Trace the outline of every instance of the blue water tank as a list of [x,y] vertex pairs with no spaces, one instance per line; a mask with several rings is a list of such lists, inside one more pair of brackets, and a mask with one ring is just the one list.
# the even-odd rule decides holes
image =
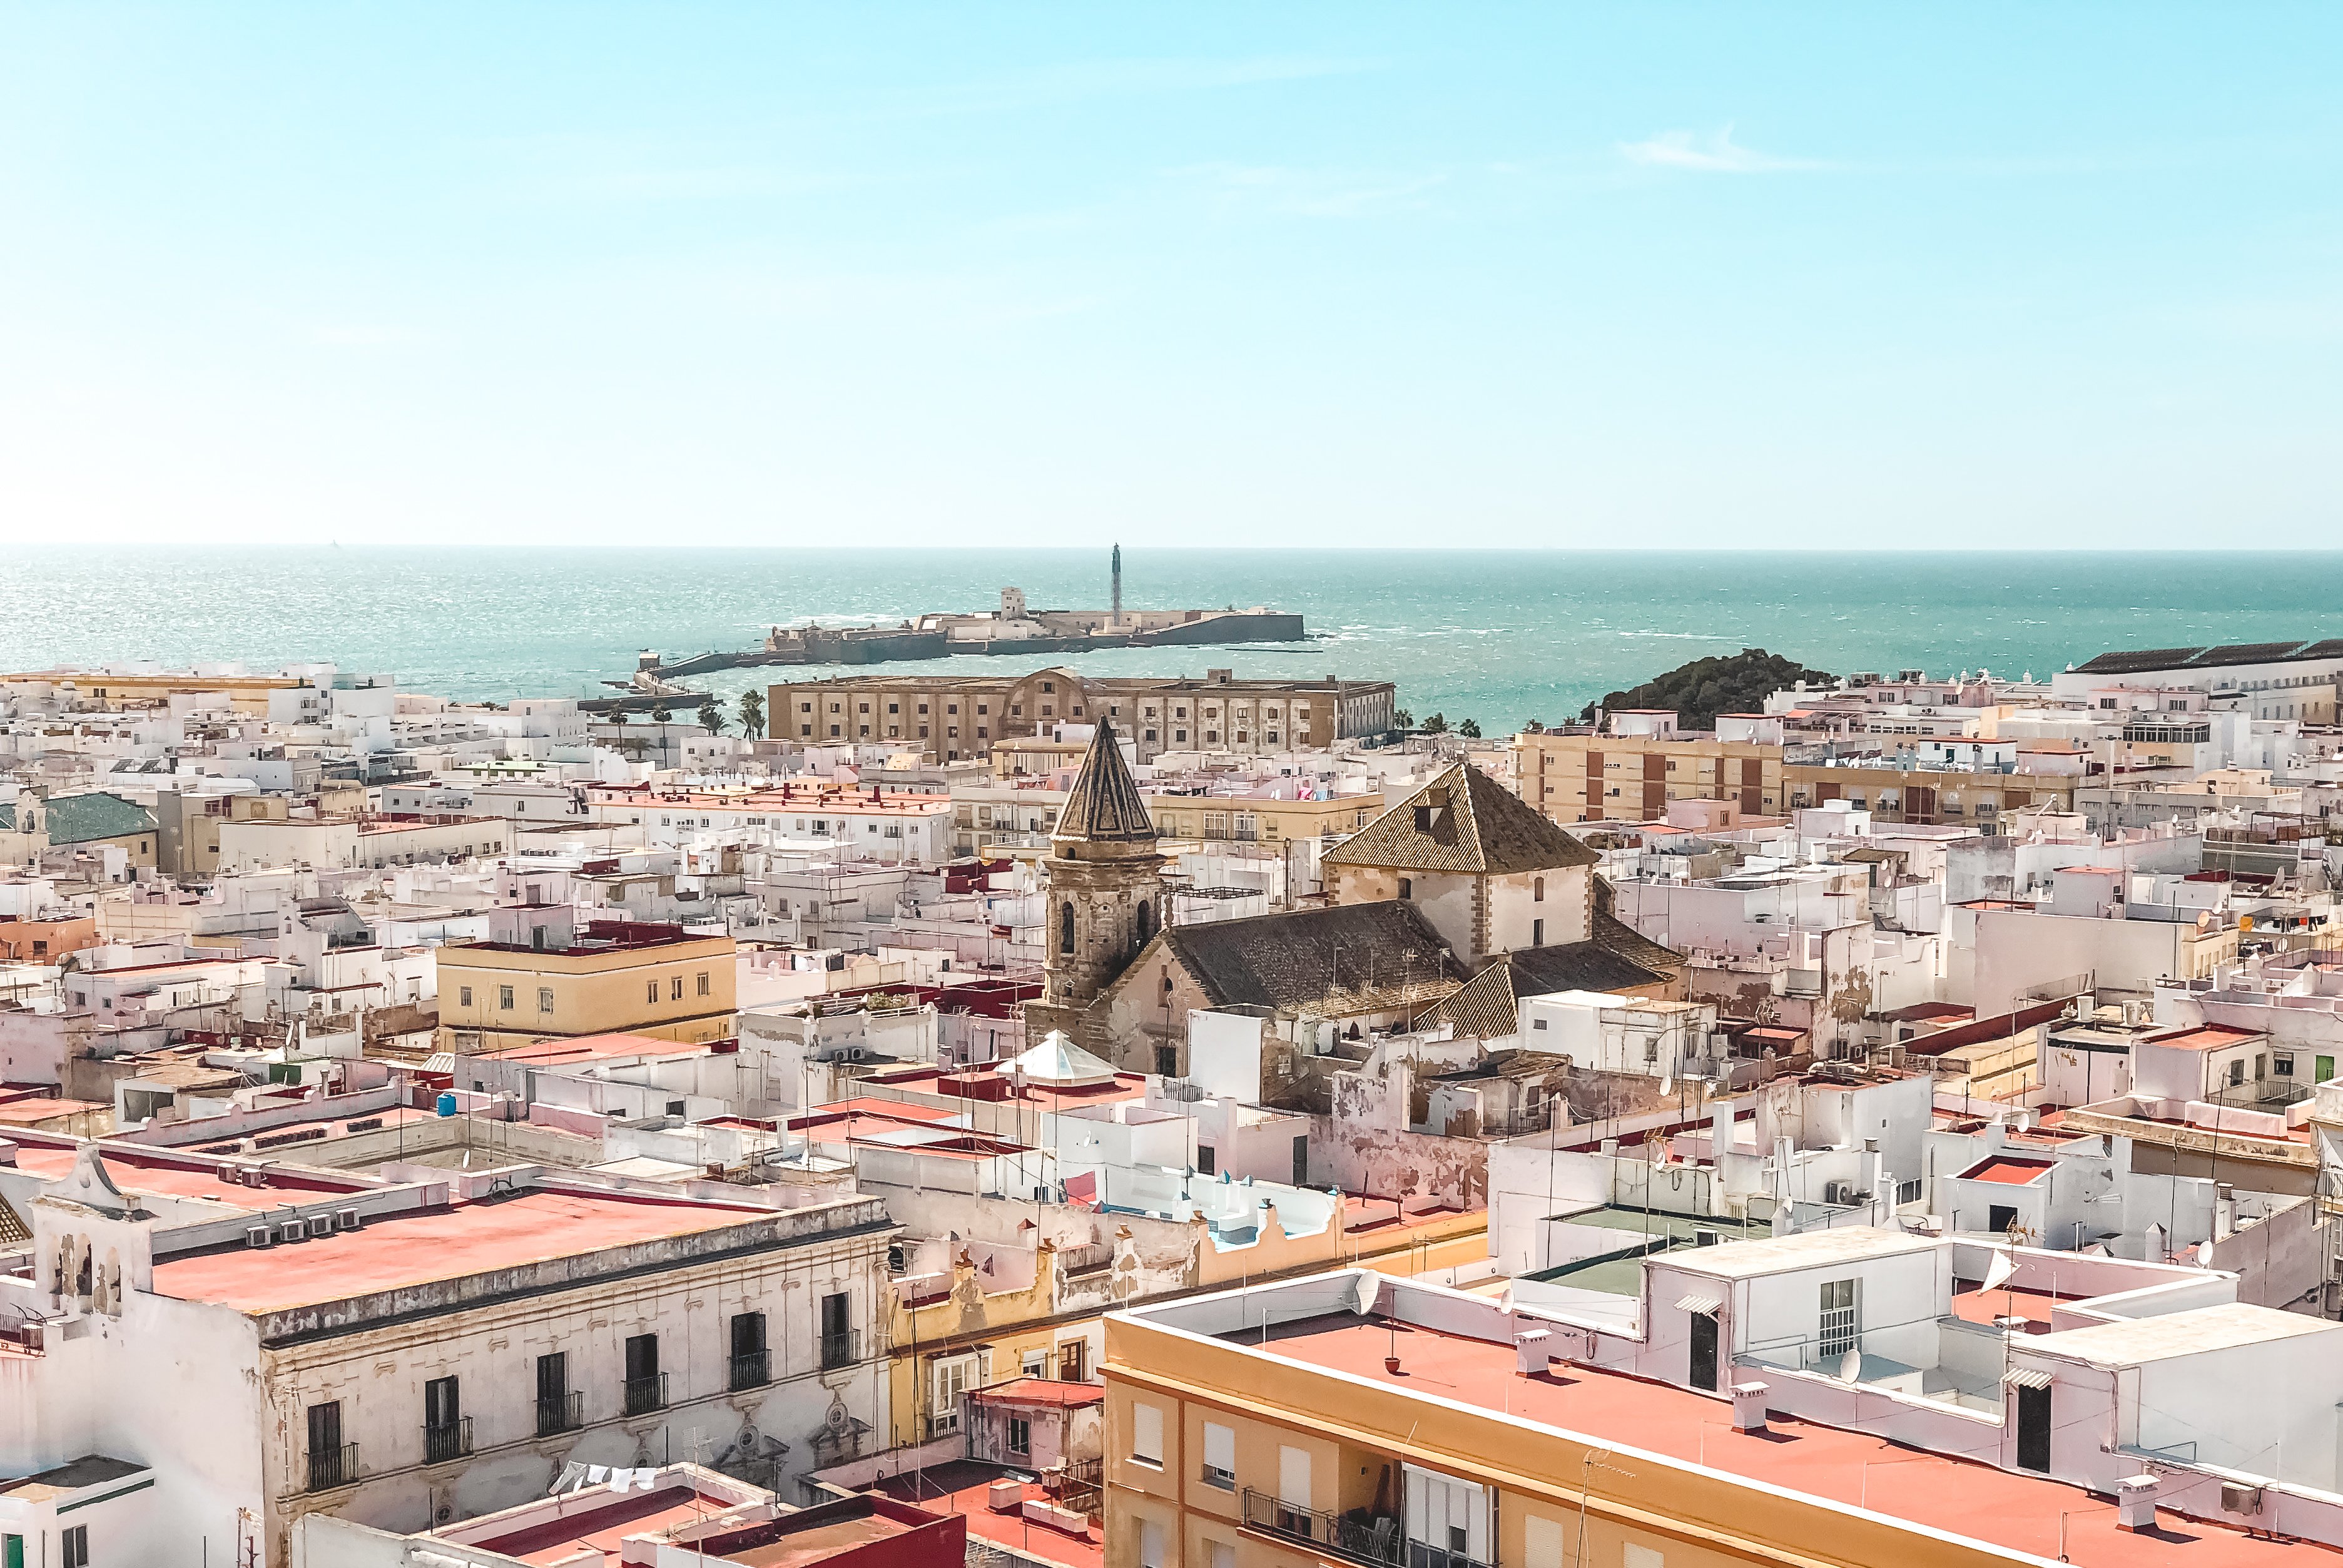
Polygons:
[[437,1115],[442,1118],[452,1117],[457,1114],[457,1100],[454,1092],[442,1092],[437,1098]]

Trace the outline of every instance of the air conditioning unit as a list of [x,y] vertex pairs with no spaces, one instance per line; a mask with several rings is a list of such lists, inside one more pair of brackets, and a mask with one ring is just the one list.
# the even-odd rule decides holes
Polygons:
[[338,1228],[345,1231],[358,1229],[362,1222],[361,1211],[355,1208],[347,1208],[337,1211],[337,1223]]
[[265,1248],[270,1245],[275,1238],[272,1228],[266,1225],[247,1226],[246,1232],[246,1243],[248,1248]]
[[2234,1483],[2224,1483],[2221,1489],[2221,1505],[2226,1513],[2258,1516],[2263,1510],[2264,1490],[2262,1486]]
[[337,1228],[333,1215],[329,1212],[318,1212],[306,1217],[305,1222],[309,1235],[316,1236],[330,1236]]
[[1853,1184],[1845,1181],[1829,1181],[1825,1187],[1825,1202],[1835,1205],[1845,1205],[1853,1202]]
[[287,1221],[281,1228],[280,1239],[287,1242],[296,1242],[305,1241],[308,1234],[307,1227],[300,1218]]

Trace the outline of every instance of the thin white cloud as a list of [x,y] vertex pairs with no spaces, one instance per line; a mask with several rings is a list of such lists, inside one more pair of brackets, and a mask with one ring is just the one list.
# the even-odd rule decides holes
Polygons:
[[1688,130],[1667,130],[1644,141],[1619,144],[1620,154],[1630,161],[1641,165],[1709,173],[1759,173],[1808,170],[1825,166],[1817,161],[1771,155],[1735,143],[1730,123],[1705,136]]

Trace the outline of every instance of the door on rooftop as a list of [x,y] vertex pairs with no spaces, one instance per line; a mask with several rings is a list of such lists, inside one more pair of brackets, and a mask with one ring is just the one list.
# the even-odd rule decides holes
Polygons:
[[1988,1215],[1988,1231],[1996,1234],[2006,1234],[2016,1221],[2016,1211],[2013,1205],[1989,1205]]
[[2051,1388],[2046,1384],[2037,1387],[2020,1385],[2017,1389],[2017,1463],[2021,1468],[2044,1473],[2050,1470]]
[[1693,1388],[1715,1392],[1717,1388],[1718,1356],[1718,1321],[1713,1313],[1696,1312],[1691,1318],[1690,1366],[1689,1382]]
[[1306,1136],[1297,1136],[1292,1141],[1292,1183],[1296,1186],[1308,1185],[1308,1148]]
[[2328,1081],[2333,1076],[2335,1059],[2329,1055],[2321,1055],[2315,1058],[2315,1072],[2314,1084]]

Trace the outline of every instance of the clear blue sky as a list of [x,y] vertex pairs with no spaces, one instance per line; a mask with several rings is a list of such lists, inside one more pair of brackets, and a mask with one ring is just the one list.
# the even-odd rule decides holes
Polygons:
[[2343,8],[2310,6],[1073,7],[320,4],[0,6],[0,538],[528,542],[1352,544],[2117,547],[2340,544],[2337,452],[2343,442]]

